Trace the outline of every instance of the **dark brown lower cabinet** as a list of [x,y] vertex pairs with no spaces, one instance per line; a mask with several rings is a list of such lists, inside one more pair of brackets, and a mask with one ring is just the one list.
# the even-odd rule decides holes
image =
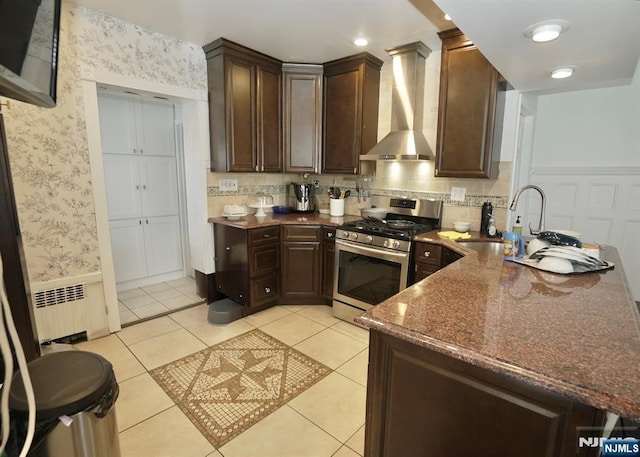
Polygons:
[[321,252],[321,226],[309,225],[282,225],[282,258],[281,281],[281,291],[279,303],[286,304],[316,304],[321,296],[322,261]]
[[333,297],[333,288],[335,264],[335,237],[336,229],[332,227],[323,227],[322,259],[323,296],[330,304]]
[[214,224],[216,281],[217,291],[245,306],[244,314],[246,315],[276,303],[279,296],[280,240],[280,228],[276,226],[252,229],[246,229],[228,226],[221,224]]
[[365,440],[365,457],[382,456],[406,457],[449,456],[461,457],[496,456],[540,457],[563,456],[596,456],[598,448],[578,448],[577,426],[598,426],[604,424],[604,412],[554,393],[446,356],[376,331],[371,331]]

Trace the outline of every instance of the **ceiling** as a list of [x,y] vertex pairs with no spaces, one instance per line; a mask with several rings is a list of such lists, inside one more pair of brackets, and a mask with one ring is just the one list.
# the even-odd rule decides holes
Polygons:
[[[363,51],[351,43],[354,38],[365,35],[370,41],[365,50],[388,62],[390,58],[383,49],[420,40],[433,50],[442,48],[436,32],[456,26],[442,19],[442,11],[447,11],[458,25],[478,46],[483,53],[517,90],[542,93],[626,84],[633,76],[640,52],[640,0],[434,0],[376,0],[70,0],[77,4],[138,25],[144,28],[200,45],[206,44],[220,37],[224,37],[287,62],[321,63]],[[549,19],[562,19],[570,23],[570,29],[553,43],[535,44],[523,36],[523,31],[532,24]],[[548,75],[551,70],[564,64],[577,67],[574,76],[566,80],[552,80]]]

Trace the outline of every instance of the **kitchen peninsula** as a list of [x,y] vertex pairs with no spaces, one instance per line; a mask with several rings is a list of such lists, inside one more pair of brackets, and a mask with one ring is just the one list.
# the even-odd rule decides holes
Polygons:
[[365,448],[365,456],[557,456],[598,455],[598,447],[579,447],[578,436],[601,437],[607,411],[637,422],[640,418],[640,316],[629,292],[617,250],[607,246],[601,253],[601,258],[614,263],[616,268],[605,272],[574,275],[551,274],[503,260],[501,256],[484,254],[468,250],[431,232],[416,238],[420,241],[441,244],[465,256],[358,317],[356,322],[371,329]]

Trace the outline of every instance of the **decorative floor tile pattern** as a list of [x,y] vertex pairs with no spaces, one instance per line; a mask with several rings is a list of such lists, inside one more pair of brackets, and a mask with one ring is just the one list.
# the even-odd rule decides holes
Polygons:
[[329,368],[259,330],[255,329],[243,334],[153,370],[149,373],[215,448],[219,448],[250,427],[331,373]]

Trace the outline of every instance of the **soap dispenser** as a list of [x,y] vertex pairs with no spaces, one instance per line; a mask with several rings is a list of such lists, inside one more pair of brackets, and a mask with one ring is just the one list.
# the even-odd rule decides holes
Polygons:
[[522,233],[522,225],[520,220],[521,216],[518,215],[512,229],[513,232],[521,235]]
[[495,237],[498,235],[496,226],[495,225],[495,219],[493,215],[490,215],[489,218],[487,229],[487,235],[491,237]]

